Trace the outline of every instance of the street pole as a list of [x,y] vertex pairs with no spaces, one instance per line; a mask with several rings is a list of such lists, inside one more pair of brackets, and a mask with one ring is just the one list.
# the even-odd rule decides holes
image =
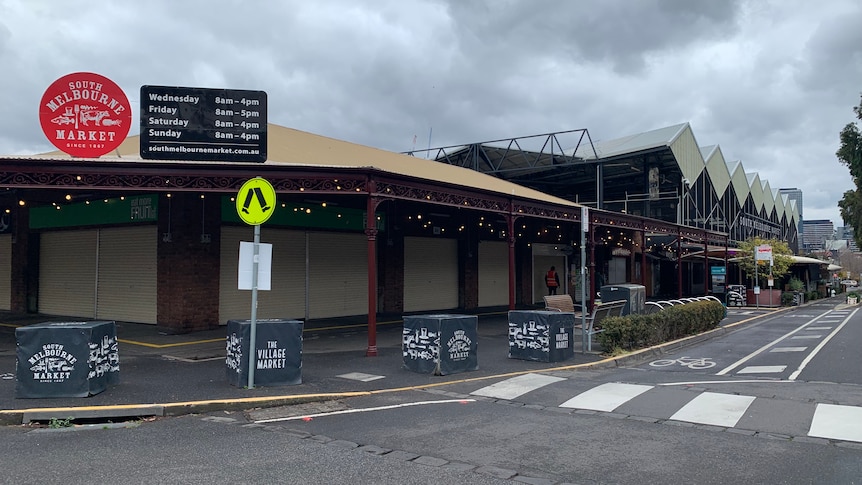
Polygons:
[[587,293],[586,288],[586,276],[585,272],[586,266],[586,237],[588,230],[588,221],[589,215],[587,207],[582,207],[581,216],[581,223],[582,229],[581,233],[580,256],[581,260],[580,271],[581,285],[582,339],[582,353],[586,353],[587,349],[587,333],[586,320],[587,306],[586,297]]
[[254,226],[254,240],[252,276],[252,299],[249,348],[249,356],[248,389],[254,389],[255,364],[256,342],[256,332],[258,285],[259,257],[260,237],[260,223]]

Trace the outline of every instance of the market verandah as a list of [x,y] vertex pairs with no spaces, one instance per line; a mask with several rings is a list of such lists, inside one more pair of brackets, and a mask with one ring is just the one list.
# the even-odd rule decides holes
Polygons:
[[[263,164],[142,161],[136,157],[135,136],[126,141],[118,157],[95,160],[73,159],[59,155],[32,157],[6,157],[0,164],[0,185],[8,189],[3,200],[12,218],[10,241],[10,309],[18,311],[39,311],[39,261],[41,236],[51,231],[29,229],[30,208],[55,207],[132,194],[158,194],[156,221],[148,221],[160,237],[155,241],[157,325],[178,333],[210,328],[220,323],[219,281],[224,281],[222,270],[223,252],[217,243],[222,228],[229,226],[218,203],[204,204],[205,199],[230,197],[247,179],[262,175],[274,185],[281,204],[305,204],[323,198],[345,207],[382,217],[366,217],[359,231],[366,239],[367,312],[369,332],[368,355],[375,355],[376,311],[405,311],[405,256],[393,251],[404,238],[454,239],[458,295],[454,309],[479,308],[480,267],[466,256],[477,253],[480,240],[506,243],[507,303],[510,309],[532,296],[530,243],[543,241],[531,231],[516,235],[516,224],[527,222],[531,229],[550,224],[563,226],[554,242],[570,245],[583,226],[579,205],[465,169],[446,168],[434,162],[422,163],[413,158],[271,125],[270,144],[270,160]],[[641,233],[685,234],[689,239],[722,240],[722,234],[699,230],[691,231],[671,224],[592,209],[588,241],[593,241],[601,227],[625,228]],[[454,229],[445,232],[442,224],[408,228],[406,218],[422,212],[410,210],[411,206],[448,215]],[[382,233],[378,220],[392,221],[384,245],[377,244]],[[593,245],[587,260],[594,278],[597,255]],[[468,227],[482,227],[485,234],[471,238]],[[216,221],[205,232],[201,226],[208,221]],[[77,228],[105,227],[97,223]],[[400,226],[401,236],[392,237]],[[430,311],[452,308],[426,308]]]

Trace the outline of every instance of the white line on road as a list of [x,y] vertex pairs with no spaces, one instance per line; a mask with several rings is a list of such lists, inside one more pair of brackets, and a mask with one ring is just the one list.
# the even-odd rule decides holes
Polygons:
[[834,327],[830,326],[821,326],[817,327],[808,327],[807,330],[818,331],[827,331],[832,329]]
[[754,396],[735,395],[704,392],[693,399],[669,418],[673,420],[727,427],[734,427],[754,400]]
[[456,399],[454,400],[448,400],[426,401],[415,402],[369,408],[351,409],[314,414],[276,418],[255,421],[255,424],[297,420],[305,420],[313,418],[320,417],[344,414],[350,414],[375,411],[388,410],[416,406],[438,404],[442,404],[475,402],[475,399]]
[[787,365],[777,365],[775,366],[748,366],[742,369],[737,372],[739,374],[770,373],[781,373],[786,369]]
[[585,409],[599,411],[605,411],[610,412],[629,400],[653,388],[653,386],[647,385],[616,383],[606,383],[584,392],[572,398],[560,405],[560,407],[569,408]]
[[818,339],[822,337],[822,335],[818,334],[814,335],[800,335],[791,337],[791,339]]
[[727,384],[750,383],[762,383],[766,382],[770,383],[793,382],[795,381],[781,380],[748,379],[744,380],[735,380],[713,381],[691,381],[681,382],[659,383],[658,386],[672,386],[683,385],[687,386],[711,384]]
[[804,329],[815,322],[820,318],[829,313],[828,311],[812,319],[799,327],[771,342],[763,346],[757,350],[718,372],[716,375],[724,375],[728,373],[766,350],[792,335]]
[[812,352],[805,358],[797,369],[787,378],[790,380],[795,380],[803,370],[814,357],[831,339],[835,335],[842,329],[858,310],[856,309],[846,317],[842,323],[816,346]]
[[810,436],[831,439],[862,442],[862,408],[858,407],[826,404],[818,404],[816,408],[808,434]]
[[532,373],[514,377],[482,388],[470,393],[471,395],[475,395],[501,399],[513,399],[534,390],[556,382],[566,380],[563,378]]

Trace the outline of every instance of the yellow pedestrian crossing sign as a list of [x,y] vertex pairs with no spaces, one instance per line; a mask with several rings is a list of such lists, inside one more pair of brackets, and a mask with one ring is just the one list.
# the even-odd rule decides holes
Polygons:
[[261,177],[255,177],[245,182],[237,193],[236,202],[237,213],[242,221],[250,225],[259,225],[267,221],[273,213],[276,203],[276,197],[274,188],[269,182]]

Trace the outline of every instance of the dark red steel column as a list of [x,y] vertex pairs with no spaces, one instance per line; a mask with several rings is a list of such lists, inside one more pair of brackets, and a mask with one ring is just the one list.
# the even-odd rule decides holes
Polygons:
[[515,240],[514,217],[511,213],[513,205],[510,201],[510,214],[506,215],[507,226],[508,256],[508,266],[509,276],[508,280],[509,300],[509,310],[515,310],[515,283],[516,279],[515,260]]
[[379,201],[376,197],[372,195],[376,190],[376,185],[372,179],[369,183],[369,195],[367,203],[366,222],[365,232],[367,237],[368,310],[368,344],[366,356],[378,356],[378,351],[376,341],[377,286],[377,269],[376,246],[377,232],[375,212]]

